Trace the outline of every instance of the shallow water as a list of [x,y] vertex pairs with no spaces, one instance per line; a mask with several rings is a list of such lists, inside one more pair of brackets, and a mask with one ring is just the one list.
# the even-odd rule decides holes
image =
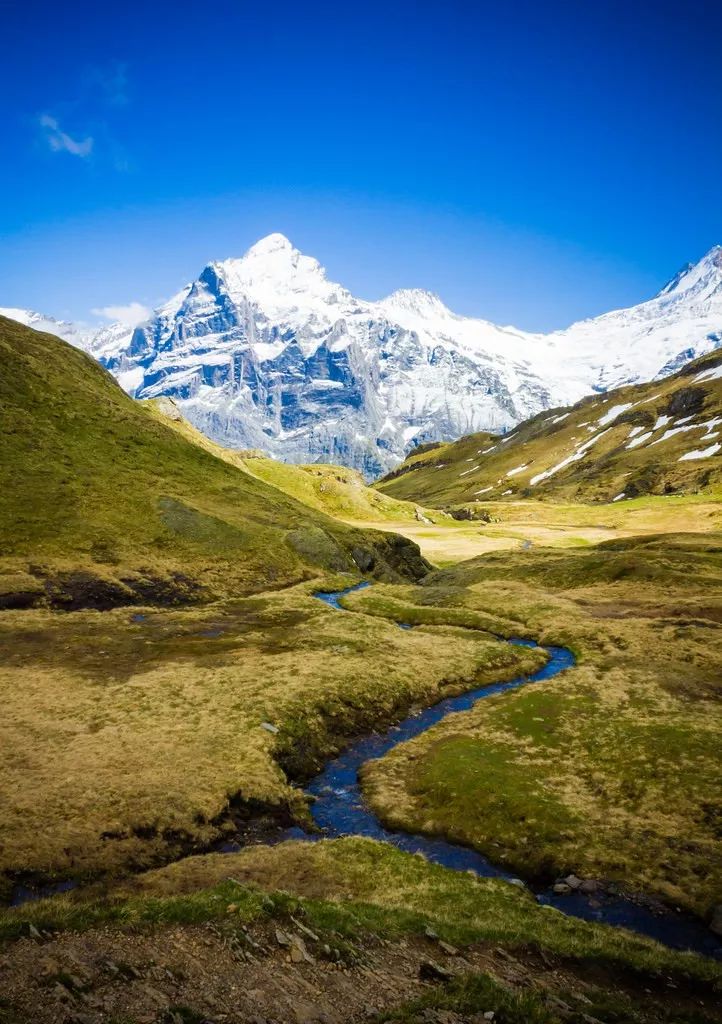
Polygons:
[[[511,880],[515,876],[473,849],[437,838],[386,829],[364,801],[358,774],[363,762],[381,757],[397,745],[423,733],[450,713],[467,710],[483,698],[551,678],[576,664],[572,651],[562,647],[544,647],[550,658],[541,669],[530,675],[490,685],[449,698],[405,719],[385,732],[371,734],[356,741],[340,755],[328,763],[305,789],[316,798],[311,808],[313,819],[324,831],[325,836],[364,836],[387,842],[409,853],[422,853],[431,861],[456,870],[471,870],[482,876]],[[722,957],[722,942],[700,921],[690,915],[670,910],[653,910],[623,897],[599,893],[588,895],[575,891],[562,896],[547,890],[536,894],[538,901],[573,916],[626,928],[651,937],[672,948],[689,949],[711,956]],[[319,592],[313,595],[335,609],[345,611],[339,600],[348,593],[368,587],[371,583],[362,583],[338,592]],[[509,643],[536,648],[535,642],[513,639]],[[285,838],[304,836],[299,828],[285,833]],[[408,624],[398,623],[403,628],[411,628]]]

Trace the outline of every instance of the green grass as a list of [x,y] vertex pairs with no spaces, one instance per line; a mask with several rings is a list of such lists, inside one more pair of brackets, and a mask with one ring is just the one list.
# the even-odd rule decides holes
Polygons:
[[[238,459],[249,473],[288,494],[310,507],[344,521],[379,522],[417,522],[417,504],[390,497],[366,485],[360,473],[342,466],[328,465],[291,465],[257,455]],[[444,521],[437,511],[421,509],[420,513],[430,519]]]
[[716,987],[722,984],[721,965],[696,955],[676,952],[630,932],[570,918],[537,904],[531,895],[504,881],[480,878],[441,867],[372,840],[353,838],[310,843],[288,842],[275,847],[249,847],[238,854],[197,856],[139,877],[114,894],[92,900],[71,894],[0,912],[0,941],[12,941],[26,934],[31,924],[40,931],[82,931],[111,925],[128,928],[190,924],[228,918],[228,907],[233,904],[233,921],[246,922],[298,913],[300,906],[310,927],[321,932],[334,931],[349,941],[367,931],[391,939],[423,934],[430,925],[440,937],[461,947],[484,941],[513,950],[538,950],[574,960],[649,975],[661,974],[691,979]]
[[[438,825],[425,823],[425,831],[438,831],[457,841],[482,847],[487,854],[508,862],[511,867],[528,873],[532,867],[536,875],[548,875],[558,863],[558,844],[565,835],[579,827],[579,815],[573,812],[531,771],[524,773],[519,771],[518,745],[488,741],[482,744],[475,737],[462,734],[444,736],[432,746],[424,746],[422,757],[417,759],[405,778],[405,788],[413,804],[426,808],[443,809]],[[527,842],[512,855],[506,852],[515,846],[521,828]]]
[[[462,1015],[474,1015],[469,1018],[482,1024],[484,1014],[493,1013],[493,1021],[500,1024],[586,1024],[590,1019],[603,1021],[609,1024],[706,1024],[714,1018],[699,1010],[682,1011],[677,1007],[666,1006],[652,996],[633,999],[627,994],[604,987],[587,989],[579,995],[574,991],[560,990],[561,1000],[543,986],[540,991],[518,992],[487,974],[467,973],[407,1004],[374,1018],[378,1023],[395,1021],[418,1024],[430,1019],[444,1019],[428,1015],[440,1010]],[[555,1002],[562,1005],[562,1013],[555,1009]]]

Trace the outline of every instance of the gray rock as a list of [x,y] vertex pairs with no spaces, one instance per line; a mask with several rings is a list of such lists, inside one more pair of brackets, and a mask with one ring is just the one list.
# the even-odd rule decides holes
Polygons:
[[432,981],[449,981],[453,976],[451,972],[432,960],[422,961],[419,967],[419,976],[421,980]]

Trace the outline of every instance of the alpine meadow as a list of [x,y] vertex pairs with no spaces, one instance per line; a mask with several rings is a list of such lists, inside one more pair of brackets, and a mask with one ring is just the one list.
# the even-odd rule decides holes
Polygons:
[[2,10],[8,80],[0,225],[0,1024],[722,1024],[722,269],[720,8],[706,0],[686,19],[670,4],[465,4],[277,5],[270,11],[223,1],[212,9],[131,3],[123,9],[8,5]]

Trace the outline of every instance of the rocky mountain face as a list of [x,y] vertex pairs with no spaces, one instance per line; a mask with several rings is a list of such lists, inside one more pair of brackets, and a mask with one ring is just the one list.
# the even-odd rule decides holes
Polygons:
[[447,440],[480,430],[503,432],[541,411],[574,402],[586,394],[671,373],[683,363],[722,344],[722,247],[713,248],[698,264],[685,268],[653,299],[630,309],[612,312],[548,335],[532,334],[453,314],[435,295],[419,290],[401,290],[378,302],[363,302],[331,280],[317,261],[298,252],[284,236],[275,233],[255,244],[242,258],[213,263],[134,331],[115,324],[90,337],[67,338],[91,352],[115,375],[126,391],[138,398],[173,397],[193,425],[224,446],[261,449],[287,462],[340,462],[373,477],[395,466],[414,445],[431,440]]

